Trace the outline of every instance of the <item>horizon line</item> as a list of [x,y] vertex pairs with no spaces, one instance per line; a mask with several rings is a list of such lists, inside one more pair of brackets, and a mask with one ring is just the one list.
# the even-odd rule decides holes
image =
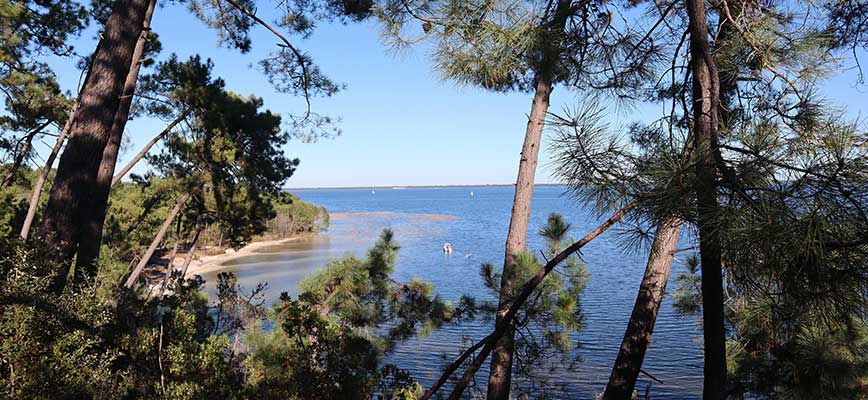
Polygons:
[[[440,188],[466,188],[479,187],[483,188],[492,187],[515,187],[514,183],[505,184],[501,183],[493,184],[442,184],[420,185],[380,185],[358,186],[334,186],[312,187],[285,187],[281,189],[285,191],[310,190],[326,190],[349,189],[409,189]],[[537,183],[533,186],[564,186],[564,184],[558,183]]]

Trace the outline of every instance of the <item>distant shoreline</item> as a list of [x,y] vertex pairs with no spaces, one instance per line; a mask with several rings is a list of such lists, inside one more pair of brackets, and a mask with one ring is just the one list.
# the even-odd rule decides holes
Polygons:
[[[378,189],[382,190],[397,189],[421,189],[452,188],[483,188],[506,187],[513,187],[515,184],[462,184],[458,185],[407,185],[373,186],[338,186],[326,187],[282,188],[286,191],[323,190],[337,190],[341,189],[352,190]],[[533,185],[536,187],[552,187],[565,186],[564,184],[556,183],[540,183]]]

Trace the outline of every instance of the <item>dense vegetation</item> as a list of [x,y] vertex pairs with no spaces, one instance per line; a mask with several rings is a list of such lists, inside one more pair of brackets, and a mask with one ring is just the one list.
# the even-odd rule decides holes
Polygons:
[[[559,362],[582,370],[572,357],[572,334],[584,328],[581,297],[589,278],[579,252],[616,224],[627,235],[626,246],[651,243],[646,270],[608,384],[600,383],[604,399],[626,399],[638,394],[636,384],[676,255],[684,255],[689,268],[668,291],[681,312],[702,317],[704,398],[868,398],[868,136],[864,121],[854,120],[817,90],[848,61],[856,64],[863,85],[859,56],[868,46],[868,5],[862,0],[828,0],[810,3],[741,0],[705,1],[292,0],[280,3],[274,23],[259,17],[255,0],[185,0],[191,14],[215,30],[218,43],[246,55],[252,47],[251,28],[263,28],[279,42],[258,68],[276,90],[302,97],[306,106],[300,113],[275,114],[257,95],[233,93],[213,72],[214,60],[163,54],[164,44],[150,27],[156,0],[77,1],[0,0],[0,153],[0,394],[5,398],[401,398],[464,397],[473,385],[491,400],[536,395],[550,384],[544,368]],[[258,238],[281,238],[327,228],[328,212],[281,190],[301,163],[284,152],[291,139],[311,141],[339,133],[331,117],[316,114],[311,99],[338,94],[343,86],[329,79],[292,39],[308,36],[320,21],[352,22],[375,19],[386,43],[396,48],[423,45],[443,79],[496,92],[514,91],[532,94],[502,267],[483,263],[479,277],[490,293],[445,300],[424,280],[394,280],[399,239],[386,229],[365,257],[335,260],[305,280],[300,296],[263,304],[267,283],[243,289],[231,274],[219,275],[216,299],[205,299],[201,278],[185,274],[198,249],[238,247]],[[554,213],[539,233],[548,244],[540,259],[526,247],[532,196],[542,138],[546,130],[552,136],[552,168],[579,203],[596,211],[603,223],[577,241],[567,241],[570,226]],[[489,325],[491,333],[445,355],[449,361],[435,384],[425,389],[407,372],[385,361],[398,343],[473,318]],[[137,117],[168,122],[124,167],[117,166],[127,122]],[[608,101],[628,106],[652,104],[665,111],[652,121],[634,122],[621,132],[606,123]],[[81,78],[76,93],[61,91],[49,57],[78,62]],[[550,110],[550,94],[557,88],[578,94],[579,104],[559,114]],[[72,40],[91,26],[100,32],[93,53],[79,57]],[[37,166],[35,144],[48,138],[56,144]],[[488,378],[476,379],[487,361]]]

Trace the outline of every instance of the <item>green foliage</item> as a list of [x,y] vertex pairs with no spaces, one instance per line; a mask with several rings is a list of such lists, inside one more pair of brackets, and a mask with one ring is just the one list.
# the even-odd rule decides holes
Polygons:
[[382,358],[397,343],[417,333],[425,334],[445,323],[453,323],[473,313],[472,301],[463,298],[461,307],[454,308],[434,295],[432,285],[416,280],[403,284],[391,279],[397,248],[390,231],[384,231],[380,239],[369,252],[366,260],[351,257],[331,262],[321,271],[305,279],[300,285],[302,292],[296,300],[284,294],[273,312],[280,327],[265,335],[257,325],[245,336],[245,340],[253,349],[244,361],[245,374],[249,377],[247,391],[267,398],[318,399],[349,398],[370,398],[372,394],[379,393],[391,399],[411,399],[421,395],[421,385],[412,381],[408,373],[388,364],[383,365]]
[[462,298],[458,306],[454,307],[434,293],[430,284],[414,279],[407,283],[400,283],[392,278],[398,246],[393,242],[393,233],[388,229],[383,231],[379,240],[369,251],[367,259],[362,260],[350,257],[330,262],[323,270],[306,278],[299,285],[302,290],[299,300],[309,303],[324,315],[330,316],[340,323],[353,328],[363,335],[370,335],[381,327],[390,326],[381,337],[370,336],[384,351],[388,351],[398,342],[406,339],[419,332],[426,333],[448,322],[458,322],[463,318],[472,317],[476,307],[470,298]]
[[203,281],[174,281],[172,294],[162,299],[141,300],[132,298],[117,309],[112,308],[113,295],[106,296],[92,284],[75,291],[68,290],[57,296],[46,288],[52,278],[36,274],[47,258],[37,250],[29,250],[4,239],[0,264],[0,347],[2,351],[0,379],[0,396],[7,398],[179,398],[183,399],[232,398],[240,391],[239,376],[228,351],[228,337],[210,335],[212,324],[205,301],[198,291]]
[[273,390],[265,393],[267,398],[329,399],[338,398],[366,398],[370,396],[378,380],[378,353],[372,343],[352,333],[348,327],[332,322],[313,309],[310,304],[288,298],[284,293],[277,311],[281,332],[271,334],[280,338],[280,345],[264,347],[271,353],[253,352],[247,360],[247,367],[254,370],[252,376],[257,376],[256,370],[268,369],[267,378],[256,380],[250,383],[269,386]]
[[278,196],[281,186],[293,173],[299,162],[284,155],[282,146],[288,142],[289,134],[281,130],[281,117],[267,110],[261,110],[264,101],[254,96],[245,98],[224,90],[224,81],[211,77],[212,62],[195,56],[182,63],[173,55],[169,60],[158,64],[156,73],[143,78],[143,89],[167,101],[147,100],[142,106],[159,115],[179,114],[191,109],[193,118],[187,125],[188,130],[172,132],[165,140],[163,153],[148,158],[160,175],[177,184],[179,191],[189,191],[196,194],[188,219],[193,220],[203,217],[206,223],[218,223],[228,242],[237,248],[267,229],[267,222],[276,216],[268,197]]
[[[46,128],[52,125],[59,126],[64,123],[73,102],[62,93],[53,71],[45,61],[46,54],[66,57],[72,54],[71,38],[79,34],[86,26],[89,19],[88,10],[77,2],[66,0],[54,1],[34,0],[2,0],[0,4],[0,97],[5,108],[0,115],[0,153],[5,161],[12,159],[15,164],[25,165],[32,155],[35,139],[43,136]],[[13,173],[12,179],[20,178]]]
[[275,213],[275,217],[268,222],[268,230],[265,236],[283,238],[291,236],[296,234],[308,232],[317,232],[327,229],[329,225],[329,215],[326,209],[307,202],[303,201],[297,196],[290,193],[283,192],[269,198],[271,205]]
[[140,179],[135,182],[119,182],[112,190],[112,194],[109,198],[109,205],[106,220],[104,227],[103,246],[107,247],[120,258],[129,260],[138,254],[142,254],[151,242],[155,233],[173,206],[171,202],[176,199],[171,195],[175,185],[169,180],[152,177],[145,180]]
[[[588,273],[585,266],[576,256],[572,256],[559,266],[557,271],[548,275],[524,304],[517,316],[515,346],[516,361],[515,370],[519,377],[536,385],[554,385],[558,383],[550,381],[548,372],[559,366],[572,367],[576,356],[570,335],[583,329],[584,317],[582,313],[580,299],[589,279]],[[549,216],[546,224],[539,232],[546,240],[546,256],[552,257],[570,244],[566,239],[570,227],[559,214],[554,213]],[[517,282],[527,282],[544,266],[530,251],[517,254]],[[480,274],[487,288],[495,295],[499,295],[501,278],[501,273],[491,264],[482,264]],[[481,308],[493,313],[498,308],[496,303],[484,303]],[[514,296],[521,290],[520,286],[515,289]],[[562,363],[557,362],[559,356]]]
[[[18,236],[29,206],[29,202],[31,191],[31,182],[35,180],[38,175],[41,171],[37,170],[32,170],[25,166],[19,169],[20,175],[19,179],[15,180],[12,185],[4,188],[0,188],[0,237],[12,238]],[[7,172],[0,167],[0,174],[4,174]]]
[[700,313],[702,304],[701,293],[701,278],[697,273],[699,270],[699,254],[693,253],[686,259],[685,264],[688,271],[677,275],[676,282],[676,291],[669,293],[674,299],[673,305],[676,311],[683,315],[696,315]]
[[382,26],[382,35],[388,44],[399,49],[425,41],[432,44],[431,59],[445,79],[498,91],[533,91],[540,77],[581,90],[591,87],[600,90],[620,90],[635,86],[646,78],[658,60],[657,47],[649,41],[641,41],[638,27],[625,21],[618,29],[607,29],[614,19],[622,14],[618,4],[604,1],[570,2],[550,2],[499,0],[450,1],[410,0],[390,0],[381,2],[375,10]]

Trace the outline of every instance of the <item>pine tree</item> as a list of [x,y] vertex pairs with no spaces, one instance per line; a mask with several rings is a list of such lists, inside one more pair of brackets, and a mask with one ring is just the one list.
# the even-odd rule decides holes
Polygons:
[[[551,92],[557,84],[579,90],[600,89],[621,89],[634,86],[643,80],[655,57],[655,46],[636,37],[631,29],[622,30],[606,29],[615,15],[617,6],[607,2],[565,0],[549,3],[501,1],[384,1],[378,10],[386,39],[395,46],[402,47],[428,39],[434,44],[433,61],[445,79],[497,91],[517,90],[534,93],[519,162],[509,231],[507,236],[501,282],[498,321],[502,318],[512,301],[508,296],[519,287],[517,256],[525,250],[534,181],[542,135],[546,122]],[[509,326],[492,355],[488,388],[488,399],[508,399],[511,385],[514,345],[514,328]]]

